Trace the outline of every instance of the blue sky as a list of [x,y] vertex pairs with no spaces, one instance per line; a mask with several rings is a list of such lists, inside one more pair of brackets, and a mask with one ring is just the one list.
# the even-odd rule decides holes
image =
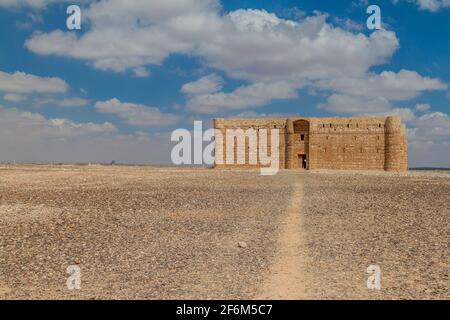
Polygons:
[[[450,0],[403,0],[377,2],[381,10],[382,30],[369,30],[366,26],[368,1],[293,1],[139,0],[131,1],[105,0],[95,1],[21,0],[0,0],[0,135],[0,161],[107,162],[111,160],[136,163],[167,163],[170,158],[170,132],[177,127],[192,128],[192,121],[232,116],[262,116],[296,114],[307,116],[352,116],[370,114],[400,114],[407,125],[411,166],[450,166],[450,88]],[[69,4],[79,4],[82,15],[82,30],[68,30],[66,9]]]

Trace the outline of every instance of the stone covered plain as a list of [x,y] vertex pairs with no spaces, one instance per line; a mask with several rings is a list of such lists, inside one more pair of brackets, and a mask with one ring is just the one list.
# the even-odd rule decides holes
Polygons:
[[[258,170],[233,170],[150,167],[98,166],[2,165],[0,169],[0,299],[226,299],[256,298],[369,299],[449,299],[449,262],[450,174],[443,172],[412,172],[404,173],[282,170],[276,176],[260,176]],[[366,268],[372,264],[378,264],[382,271],[382,290],[369,290],[366,285],[367,277]],[[66,286],[66,267],[77,264],[81,269],[81,290],[68,290]],[[288,281],[295,289],[288,291],[283,287]]]

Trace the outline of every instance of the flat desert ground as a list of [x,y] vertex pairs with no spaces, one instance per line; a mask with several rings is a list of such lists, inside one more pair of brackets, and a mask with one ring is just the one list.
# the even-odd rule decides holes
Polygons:
[[[0,170],[0,299],[320,299],[449,299],[450,174],[443,172],[411,172],[399,174],[367,172],[309,171],[281,171],[275,176],[261,176],[257,170],[229,170],[153,167],[99,166],[1,165]],[[367,268],[371,265],[378,265],[382,274],[380,290],[367,288]],[[68,278],[67,267],[74,265],[80,268],[81,288],[70,291],[66,284]]]

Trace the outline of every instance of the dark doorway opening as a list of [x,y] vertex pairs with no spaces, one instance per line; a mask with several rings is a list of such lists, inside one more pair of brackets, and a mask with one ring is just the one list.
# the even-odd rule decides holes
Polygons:
[[306,154],[299,154],[298,156],[299,168],[303,169],[307,169],[307,158]]

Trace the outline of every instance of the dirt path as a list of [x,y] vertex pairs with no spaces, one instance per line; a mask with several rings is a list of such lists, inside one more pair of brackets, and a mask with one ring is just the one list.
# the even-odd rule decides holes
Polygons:
[[304,249],[302,227],[301,206],[303,194],[301,182],[297,182],[294,188],[294,192],[285,219],[282,223],[281,231],[277,256],[275,264],[270,269],[262,289],[257,298],[260,299],[282,299],[291,300],[306,299],[305,292],[305,287],[304,262],[303,255]]
[[0,299],[2,299],[4,295],[8,294],[11,291],[10,288],[7,287],[2,285],[1,283],[0,285]]

